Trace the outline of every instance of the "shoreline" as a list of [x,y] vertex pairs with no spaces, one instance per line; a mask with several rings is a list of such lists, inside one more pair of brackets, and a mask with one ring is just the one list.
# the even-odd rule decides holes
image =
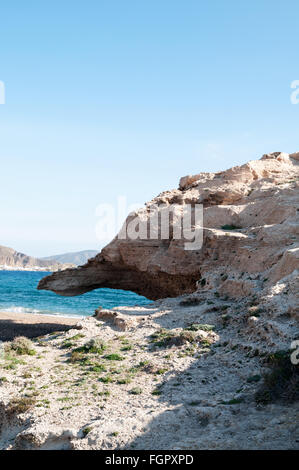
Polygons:
[[93,315],[83,315],[56,313],[37,313],[33,311],[28,312],[5,310],[7,309],[0,309],[0,320],[1,318],[1,314],[20,317],[20,316],[24,316],[26,318],[29,316],[38,316],[42,318],[49,317],[52,319],[54,318],[58,319],[61,318],[63,319],[78,320],[78,321],[82,319]]
[[78,322],[83,318],[81,317],[75,318],[52,315],[6,312],[0,312],[0,341],[10,341],[17,336],[25,336],[29,338],[33,338],[58,331],[65,331],[75,327]]
[[66,267],[62,269],[61,268],[57,269],[55,269],[51,267],[53,269],[46,269],[46,267],[42,267],[34,266],[28,267],[10,266],[0,265],[0,271],[5,272],[34,272],[49,273],[60,272],[70,268]]
[[15,267],[4,267],[2,264],[0,267],[0,272],[33,272],[50,273],[57,272],[57,269],[56,271],[47,269],[44,268],[46,267],[41,268],[35,267],[33,266],[29,268]]

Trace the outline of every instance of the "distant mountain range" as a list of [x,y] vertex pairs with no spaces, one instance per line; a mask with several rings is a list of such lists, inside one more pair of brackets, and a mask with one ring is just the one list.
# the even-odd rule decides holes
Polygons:
[[35,258],[19,252],[11,248],[0,245],[0,269],[5,270],[13,270],[54,271],[62,270],[74,266],[71,264],[64,264],[60,263],[55,260],[46,260]]
[[97,255],[99,251],[93,250],[85,250],[83,251],[77,252],[73,252],[57,255],[47,257],[43,257],[42,260],[51,261],[55,261],[63,264],[67,263],[68,264],[72,264],[78,266],[85,264],[88,260],[89,259]]
[[0,245],[0,270],[16,270],[39,271],[57,271],[85,264],[89,258],[94,257],[98,252],[95,250],[88,250],[77,252],[51,256],[43,258],[35,258],[19,252],[11,248]]

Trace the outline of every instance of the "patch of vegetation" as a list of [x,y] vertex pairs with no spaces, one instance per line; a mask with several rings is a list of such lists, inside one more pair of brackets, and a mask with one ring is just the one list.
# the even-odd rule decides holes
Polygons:
[[82,353],[75,350],[73,351],[72,351],[70,356],[68,360],[68,362],[73,363],[77,363],[82,361],[83,359],[84,358]]
[[261,375],[256,374],[256,375],[251,376],[247,378],[247,383],[256,383],[260,381],[261,379]]
[[188,297],[180,301],[179,305],[184,306],[193,306],[198,305],[200,304],[200,300],[198,298],[194,297]]
[[175,335],[173,332],[165,330],[166,329],[161,329],[151,335],[151,340],[150,342],[155,344],[156,346],[161,347],[166,346],[167,343],[171,341],[171,339],[175,337]]
[[93,338],[84,345],[75,349],[73,352],[84,353],[101,354],[106,350],[106,346],[104,342],[99,338]]
[[90,367],[90,371],[93,372],[99,373],[102,372],[106,372],[107,369],[106,368],[103,364],[94,364],[94,365]]
[[43,400],[40,400],[39,403],[36,404],[36,407],[39,407],[50,408],[50,401],[47,399]]
[[125,344],[129,344],[129,342],[128,338],[124,335],[121,335],[117,337],[120,342],[125,345]]
[[193,323],[195,324],[192,324],[188,327],[185,328],[185,330],[192,331],[198,331],[200,330],[208,332],[213,330],[215,327],[214,325],[204,324],[199,324]]
[[228,325],[231,319],[231,316],[228,314],[225,314],[221,315],[221,320],[224,328]]
[[19,398],[15,398],[11,400],[7,407],[7,410],[8,414],[20,414],[24,413],[34,406],[36,403],[36,399],[33,397],[23,397]]
[[109,383],[113,382],[113,378],[111,376],[107,375],[105,376],[100,378],[99,381],[105,383]]
[[236,399],[232,399],[228,401],[224,401],[220,403],[222,404],[227,405],[232,405],[239,404],[244,402],[244,399],[240,398],[234,398]]
[[155,373],[155,374],[160,375],[162,375],[168,371],[168,369],[166,368],[159,368],[161,369],[157,369]]
[[256,393],[255,397],[256,403],[265,405],[274,402],[291,403],[299,400],[299,366],[292,364],[290,357],[292,351],[286,350],[278,351],[269,355],[266,362],[269,366],[271,370],[270,372],[264,375],[263,383]]
[[78,334],[77,334],[67,339],[70,341],[76,341],[80,339],[85,337],[85,335],[80,333]]
[[26,362],[20,359],[9,353],[6,353],[4,358],[5,360],[5,365],[2,367],[6,370],[12,370],[16,369],[17,365],[25,365],[26,363]]
[[248,315],[253,316],[259,317],[260,315],[261,314],[265,312],[264,309],[261,308],[255,305],[256,306],[252,306],[248,308]]
[[64,341],[63,342],[61,346],[62,349],[68,349],[73,347],[74,345],[74,343],[70,341],[66,341],[68,340]]
[[208,338],[201,338],[200,341],[201,346],[203,347],[210,348],[213,343],[213,340]]
[[196,336],[193,331],[187,331],[185,330],[180,333],[175,332],[163,329],[162,329],[152,335],[151,336],[151,343],[158,347],[165,347],[165,348],[173,346],[180,346],[188,342],[195,342]]
[[147,360],[143,361],[140,361],[138,365],[137,366],[138,368],[142,368],[148,365],[149,365],[149,361]]
[[72,400],[72,398],[68,396],[63,397],[59,398],[56,400],[62,402],[67,402]]
[[112,353],[107,355],[106,356],[105,354],[104,359],[114,361],[121,361],[125,359],[124,357],[116,353]]
[[33,346],[33,342],[29,339],[25,337],[19,336],[21,337],[17,337],[8,345],[8,350],[14,351],[17,355],[35,355],[36,353]]
[[142,389],[139,387],[134,387],[134,388],[130,390],[130,394],[134,395],[138,395],[142,394]]
[[131,379],[128,377],[126,378],[122,378],[118,380],[117,379],[117,384],[127,384],[131,383]]
[[179,336],[183,341],[183,343],[189,342],[190,343],[194,343],[196,341],[197,337],[197,336],[194,331],[182,331]]
[[221,229],[226,230],[232,230],[241,229],[242,227],[231,224],[226,224],[222,226],[221,225]]
[[82,429],[82,433],[84,438],[92,431],[92,428],[90,427],[84,427],[86,428]]
[[113,374],[121,374],[122,372],[122,370],[121,369],[117,369],[112,367],[111,369],[110,367],[110,373]]

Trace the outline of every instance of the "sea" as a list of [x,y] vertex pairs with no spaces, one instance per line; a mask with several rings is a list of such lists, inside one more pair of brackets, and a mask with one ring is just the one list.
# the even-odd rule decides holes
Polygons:
[[107,309],[119,306],[131,306],[149,304],[149,300],[132,292],[120,290],[104,288],[98,289],[79,296],[71,297],[63,297],[49,291],[41,291],[37,290],[37,286],[40,280],[45,276],[52,273],[47,272],[17,271],[0,271],[0,311],[13,312],[23,314],[27,313],[34,314],[42,314],[75,317],[89,316],[94,314],[95,309],[100,306]]

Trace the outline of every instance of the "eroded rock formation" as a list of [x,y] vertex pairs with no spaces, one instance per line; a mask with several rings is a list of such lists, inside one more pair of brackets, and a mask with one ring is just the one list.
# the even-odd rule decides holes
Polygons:
[[[261,159],[217,173],[200,173],[194,176],[186,176],[180,180],[179,189],[164,192],[140,209],[137,214],[141,219],[149,219],[151,209],[155,206],[161,209],[174,203],[178,208],[190,204],[202,203],[204,208],[203,225],[203,247],[199,250],[184,250],[185,239],[177,240],[170,236],[170,240],[128,239],[116,238],[84,266],[56,273],[43,279],[37,288],[55,291],[58,294],[68,296],[77,295],[101,287],[117,288],[136,292],[152,299],[172,297],[202,289],[218,289],[221,294],[236,297],[252,294],[267,285],[278,281],[299,268],[297,235],[298,231],[298,211],[299,153],[289,154],[278,152],[264,155]],[[126,225],[133,219],[131,214],[127,219]]]

